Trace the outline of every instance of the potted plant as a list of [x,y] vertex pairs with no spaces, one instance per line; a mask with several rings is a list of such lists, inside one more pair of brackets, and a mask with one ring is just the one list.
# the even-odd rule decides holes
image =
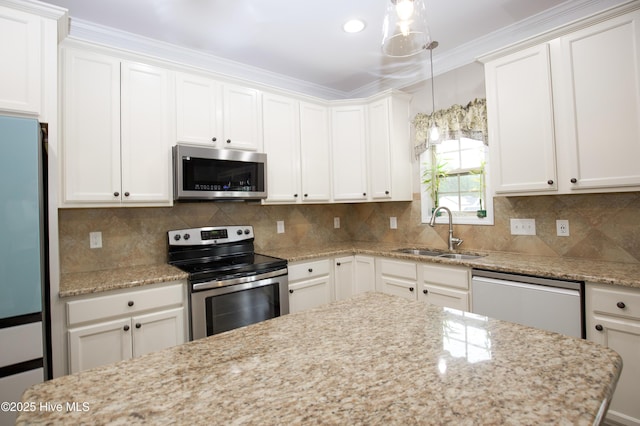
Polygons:
[[478,218],[485,218],[487,215],[487,211],[483,207],[482,196],[485,194],[486,186],[485,161],[482,161],[479,169],[473,173],[478,174],[478,179],[480,195],[479,200],[479,208],[476,213]]
[[[432,212],[438,207],[439,203],[438,192],[439,194],[439,189],[442,179],[448,175],[446,168],[446,163],[437,158],[437,155],[431,164],[427,167],[425,169],[422,176],[422,182],[426,187],[426,189],[430,196],[434,204]],[[438,211],[438,217],[440,214]]]

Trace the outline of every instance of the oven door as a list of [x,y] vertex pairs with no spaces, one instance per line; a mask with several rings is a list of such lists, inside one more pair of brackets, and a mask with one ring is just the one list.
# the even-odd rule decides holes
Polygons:
[[289,313],[287,268],[265,273],[223,281],[217,281],[191,284],[190,306],[191,316],[190,339],[194,340],[277,317]]

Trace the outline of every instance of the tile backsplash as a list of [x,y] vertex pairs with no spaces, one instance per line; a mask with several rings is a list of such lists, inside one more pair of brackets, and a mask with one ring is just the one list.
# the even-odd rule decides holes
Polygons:
[[[326,245],[337,242],[361,241],[368,242],[391,242],[423,247],[447,248],[447,225],[438,225],[434,228],[421,223],[420,202],[418,193],[413,202],[311,205],[262,205],[258,203],[182,203],[166,208],[59,209],[61,273],[91,271],[166,262],[166,231],[190,227],[244,224],[254,225],[256,251],[289,246]],[[464,239],[461,250],[489,250],[530,254],[640,263],[640,192],[608,194],[494,198],[495,226],[455,225],[455,235]],[[532,218],[536,220],[536,236],[514,236],[510,234],[509,218]],[[556,219],[568,219],[570,226],[570,237],[556,237]],[[89,249],[89,232],[102,231],[102,249]],[[276,222],[282,220],[285,224],[285,234],[276,233]],[[398,229],[390,229],[389,217],[397,217]],[[334,217],[340,217],[340,228],[334,229]]]

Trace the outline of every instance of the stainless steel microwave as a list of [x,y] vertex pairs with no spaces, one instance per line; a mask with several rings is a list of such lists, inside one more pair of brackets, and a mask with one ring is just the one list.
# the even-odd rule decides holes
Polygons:
[[266,167],[267,154],[225,149],[220,149],[191,145],[179,144],[173,147],[174,200],[255,200],[267,198]]

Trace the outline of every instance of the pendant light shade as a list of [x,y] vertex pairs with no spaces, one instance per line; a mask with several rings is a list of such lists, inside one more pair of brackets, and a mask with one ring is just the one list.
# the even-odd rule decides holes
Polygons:
[[408,57],[424,51],[425,47],[430,44],[431,40],[427,25],[425,0],[387,0],[387,7],[383,24],[383,30],[382,49],[384,54],[391,57]]

